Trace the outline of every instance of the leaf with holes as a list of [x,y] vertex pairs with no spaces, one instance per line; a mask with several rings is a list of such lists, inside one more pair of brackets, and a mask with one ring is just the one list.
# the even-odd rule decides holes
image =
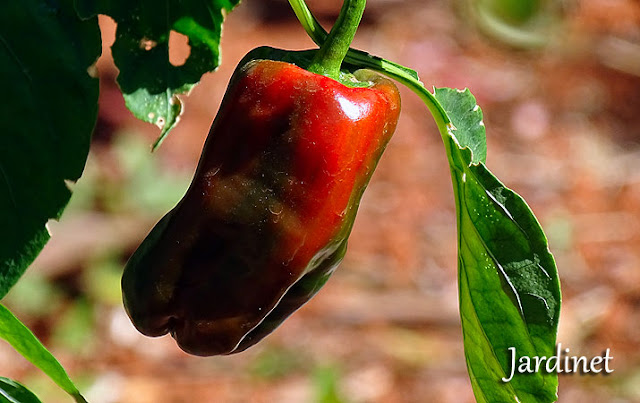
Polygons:
[[[153,148],[158,146],[169,132],[176,125],[182,110],[182,104],[178,95],[188,93],[199,81],[204,73],[215,70],[220,62],[220,41],[221,29],[225,13],[229,12],[238,4],[240,0],[189,0],[178,2],[160,2],[149,0],[134,2],[122,0],[77,0],[77,7],[81,16],[91,16],[99,13],[111,16],[117,23],[116,39],[112,47],[114,60],[120,71],[118,82],[123,93],[127,106],[138,119],[157,125],[162,131]],[[190,55],[182,65],[174,66],[169,59],[169,38],[173,30],[189,37]]]
[[0,1],[0,74],[5,102],[0,110],[1,133],[0,138],[0,299],[4,296],[31,263],[49,239],[49,234],[45,226],[48,220],[59,218],[71,195],[68,185],[80,177],[88,154],[91,135],[97,116],[98,80],[89,75],[101,50],[99,29],[96,18],[81,22],[73,8],[73,0],[25,1]]

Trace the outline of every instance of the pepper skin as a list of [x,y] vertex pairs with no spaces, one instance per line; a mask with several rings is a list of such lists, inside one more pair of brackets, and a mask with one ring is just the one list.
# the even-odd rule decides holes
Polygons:
[[182,349],[192,354],[205,356],[240,352],[261,340],[319,290],[342,260],[360,199],[379,159],[395,129],[400,109],[400,98],[396,87],[391,81],[364,70],[355,71],[356,86],[350,87],[330,78],[309,72],[291,63],[274,60],[251,60],[241,63],[232,78],[217,116],[212,125],[192,183],[182,200],[153,229],[128,262],[122,279],[123,297],[126,310],[137,329],[145,335],[159,336],[170,332]]

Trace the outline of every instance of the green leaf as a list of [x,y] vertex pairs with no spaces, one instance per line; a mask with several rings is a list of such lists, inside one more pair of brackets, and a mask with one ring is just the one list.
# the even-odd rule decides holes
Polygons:
[[0,337],[10,343],[15,350],[50,377],[58,386],[73,397],[78,402],[86,402],[70,379],[65,370],[55,358],[40,342],[30,330],[5,307],[0,304]]
[[71,0],[0,1],[0,74],[5,102],[0,110],[1,133],[0,138],[0,299],[4,296],[38,254],[49,239],[49,234],[45,226],[48,220],[59,218],[71,195],[68,185],[80,178],[87,156],[92,132],[97,116],[98,80],[88,75],[101,50],[97,19],[82,21],[77,17]]
[[561,299],[558,273],[545,236],[538,222],[522,198],[499,182],[481,162],[474,164],[486,150],[484,127],[481,122],[482,115],[470,92],[436,88],[435,96],[449,116],[453,124],[443,138],[448,155],[456,201],[458,225],[459,277],[460,308],[467,365],[476,399],[480,402],[552,402],[557,400],[557,373],[540,372],[520,374],[516,371],[510,382],[503,382],[501,378],[509,378],[511,373],[510,347],[516,347],[517,358],[540,356],[550,357],[554,355]]
[[461,91],[446,88],[448,89],[436,89],[436,96],[441,105],[446,105],[445,109],[450,120],[455,128],[455,140],[457,141],[459,148],[469,148],[472,153],[471,163],[476,164],[480,162],[486,163],[487,148],[486,139],[485,128],[482,120],[483,116],[482,111],[477,104],[475,99],[468,89]]
[[41,403],[37,396],[19,383],[7,378],[0,377],[0,403]]
[[[145,0],[133,2],[125,0],[76,0],[79,13],[83,16],[92,16],[98,13],[110,15],[118,24],[115,41],[112,47],[114,60],[120,72],[118,79],[127,106],[138,119],[157,125],[162,131],[153,148],[158,146],[169,132],[176,125],[182,109],[182,104],[178,95],[188,93],[199,81],[203,74],[215,70],[220,64],[220,43],[221,29],[225,13],[230,12],[241,0],[186,0],[178,2],[160,2],[153,0]],[[169,60],[169,37],[172,30],[185,35],[189,38],[190,54],[185,63],[179,66],[172,65]]]

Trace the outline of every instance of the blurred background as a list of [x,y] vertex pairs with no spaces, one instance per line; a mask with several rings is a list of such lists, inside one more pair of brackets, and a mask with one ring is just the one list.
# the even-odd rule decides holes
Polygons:
[[[148,151],[159,130],[136,120],[126,109],[115,80],[117,74],[109,48],[115,38],[115,23],[102,16],[103,55],[98,64],[101,80],[100,113],[86,170],[61,221],[51,225],[53,238],[22,280],[3,301],[51,349],[92,403],[200,402],[363,403],[474,402],[465,366],[457,305],[455,212],[449,173],[440,137],[425,107],[415,95],[402,87],[403,112],[396,132],[363,199],[345,261],[323,290],[262,343],[244,353],[226,357],[198,358],[181,352],[170,337],[151,339],[136,333],[122,308],[119,283],[123,265],[155,222],[181,198],[191,179],[203,142],[235,65],[250,50],[260,44],[296,50],[313,47],[284,0],[245,0],[225,21],[222,44],[222,65],[216,73],[207,75],[189,97],[180,123],[155,155]],[[416,69],[427,86],[470,88],[484,111],[488,142],[488,167],[508,186],[522,195],[542,223],[559,267],[564,300],[558,340],[575,355],[595,356],[611,348],[613,375],[560,375],[559,402],[640,402],[640,3],[636,0],[457,0],[370,0],[354,46]],[[0,343],[2,374],[28,385],[46,402],[70,402],[56,386],[5,343]],[[340,9],[339,0],[307,1],[328,28]],[[172,63],[182,64],[190,52],[184,36],[174,35],[170,44]]]

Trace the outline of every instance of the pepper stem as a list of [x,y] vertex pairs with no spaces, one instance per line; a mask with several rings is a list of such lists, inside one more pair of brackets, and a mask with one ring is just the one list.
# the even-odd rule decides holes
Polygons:
[[339,78],[341,65],[348,51],[362,17],[366,4],[366,0],[345,0],[337,20],[331,30],[326,40],[319,49],[308,68],[311,72],[324,75],[335,79]]

